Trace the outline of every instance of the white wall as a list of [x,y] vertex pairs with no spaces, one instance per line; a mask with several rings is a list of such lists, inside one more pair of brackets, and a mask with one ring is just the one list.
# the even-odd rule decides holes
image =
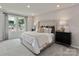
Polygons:
[[72,32],[72,46],[77,47],[79,47],[79,6],[75,6],[73,7],[67,8],[60,10],[52,12],[54,11],[47,13],[46,13],[42,15],[40,15],[38,16],[40,20],[51,20],[49,19],[54,20],[67,20],[68,23],[70,27],[70,31]]
[[40,26],[43,26],[41,25],[46,26],[55,26],[56,22],[56,20],[41,20],[40,22]]

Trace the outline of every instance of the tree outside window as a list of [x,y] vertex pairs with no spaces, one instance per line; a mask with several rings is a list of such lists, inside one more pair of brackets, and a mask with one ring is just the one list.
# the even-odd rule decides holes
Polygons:
[[24,17],[20,16],[8,15],[8,24],[9,30],[12,30],[10,31],[15,30],[13,31],[18,30],[24,30],[25,28]]

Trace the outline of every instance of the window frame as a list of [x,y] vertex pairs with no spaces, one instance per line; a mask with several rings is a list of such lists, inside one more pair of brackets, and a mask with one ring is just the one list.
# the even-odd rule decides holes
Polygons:
[[[14,31],[25,31],[26,29],[26,21],[24,20],[26,20],[25,17],[26,16],[22,16],[12,15],[8,15],[8,21],[9,21],[9,17],[12,16],[14,17],[15,23],[14,21],[15,25],[14,23],[16,30]],[[20,17],[25,18],[23,19],[24,23],[24,29],[22,30],[20,30],[18,21],[19,19],[18,18]],[[9,29],[9,22],[8,23],[8,31]],[[13,28],[13,30],[14,30],[14,29]]]

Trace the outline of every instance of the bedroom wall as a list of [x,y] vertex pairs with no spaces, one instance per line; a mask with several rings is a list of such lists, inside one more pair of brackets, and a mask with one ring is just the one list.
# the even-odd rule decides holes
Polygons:
[[57,20],[59,23],[59,20],[65,20],[69,25],[68,24],[69,28],[69,29],[72,33],[72,46],[78,48],[79,48],[79,5],[71,7],[70,7],[63,9],[55,11],[47,12],[49,13],[42,14],[38,16],[40,20]]
[[41,20],[40,22],[40,26],[44,25],[45,26],[55,26],[56,22],[55,20]]

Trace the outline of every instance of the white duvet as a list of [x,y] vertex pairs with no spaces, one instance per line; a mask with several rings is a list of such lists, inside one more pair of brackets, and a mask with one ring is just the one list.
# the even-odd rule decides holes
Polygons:
[[54,41],[54,34],[52,33],[45,33],[31,32],[24,32],[21,36],[21,42],[33,52],[33,53],[38,54],[39,54],[42,49]]

